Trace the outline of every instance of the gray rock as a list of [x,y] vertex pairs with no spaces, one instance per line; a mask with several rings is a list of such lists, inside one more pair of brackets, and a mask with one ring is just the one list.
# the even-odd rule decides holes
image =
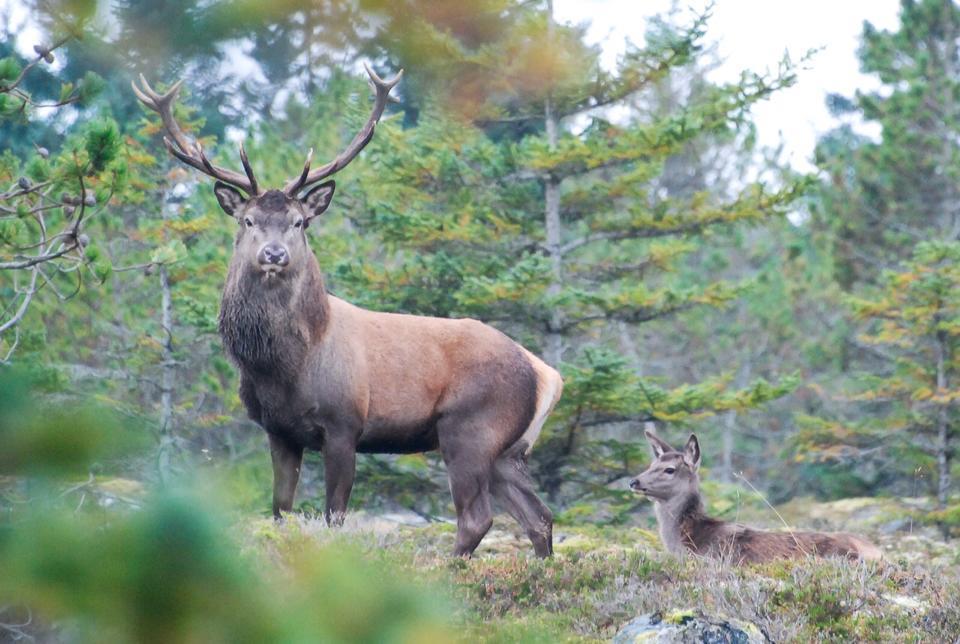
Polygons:
[[657,643],[684,644],[700,643],[705,644],[764,644],[770,641],[760,628],[753,624],[739,620],[704,616],[692,611],[674,611],[665,613],[657,612],[638,617],[623,625],[613,639],[613,644],[635,644],[653,642]]

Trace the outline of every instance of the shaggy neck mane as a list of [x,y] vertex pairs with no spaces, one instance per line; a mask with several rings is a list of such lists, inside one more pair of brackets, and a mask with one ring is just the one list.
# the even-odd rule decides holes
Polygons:
[[277,276],[269,279],[257,269],[251,270],[245,262],[235,257],[231,263],[223,293],[219,323],[219,331],[228,355],[244,370],[257,375],[285,380],[295,378],[304,360],[308,344],[322,336],[327,326],[329,311],[327,295],[317,261],[311,254],[302,274],[291,277]]

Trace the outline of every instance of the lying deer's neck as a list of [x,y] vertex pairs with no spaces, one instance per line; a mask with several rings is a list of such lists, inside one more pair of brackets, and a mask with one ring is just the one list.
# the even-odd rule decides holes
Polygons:
[[329,317],[329,304],[321,273],[315,259],[311,257],[302,274],[294,278],[272,277],[268,282],[261,273],[247,269],[236,262],[231,264],[223,294],[219,322],[219,331],[228,354],[242,368],[257,374],[275,377],[294,377],[306,356],[307,348],[321,339],[326,329]]
[[698,489],[692,492],[675,497],[666,501],[656,501],[654,506],[661,538],[668,551],[675,554],[681,554],[686,552],[700,524],[707,518],[701,494]]

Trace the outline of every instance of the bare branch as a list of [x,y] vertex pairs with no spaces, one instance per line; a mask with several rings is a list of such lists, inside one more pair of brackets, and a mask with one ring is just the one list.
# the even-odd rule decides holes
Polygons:
[[24,298],[16,313],[6,322],[0,324],[0,333],[4,332],[10,328],[18,324],[25,314],[33,297],[36,292],[36,285],[39,274],[39,271],[33,269],[30,286],[24,294]]
[[0,270],[18,270],[30,268],[42,263],[48,262],[66,255],[70,252],[78,248],[79,244],[75,241],[57,251],[44,253],[34,256],[26,257],[18,261],[0,262]]

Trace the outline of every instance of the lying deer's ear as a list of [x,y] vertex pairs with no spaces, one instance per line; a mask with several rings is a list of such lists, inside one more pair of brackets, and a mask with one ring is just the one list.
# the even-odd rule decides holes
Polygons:
[[655,434],[649,430],[645,430],[645,434],[656,458],[658,458],[667,452],[673,451],[671,446],[661,439]]
[[214,186],[214,191],[221,208],[228,214],[232,216],[236,216],[237,211],[246,200],[240,191],[230,185],[217,181]]
[[692,469],[697,470],[699,467],[701,460],[701,452],[697,437],[693,434],[691,434],[684,448],[684,460]]
[[335,181],[331,180],[318,185],[313,188],[300,200],[306,212],[308,221],[313,218],[323,213],[331,203],[335,188]]

